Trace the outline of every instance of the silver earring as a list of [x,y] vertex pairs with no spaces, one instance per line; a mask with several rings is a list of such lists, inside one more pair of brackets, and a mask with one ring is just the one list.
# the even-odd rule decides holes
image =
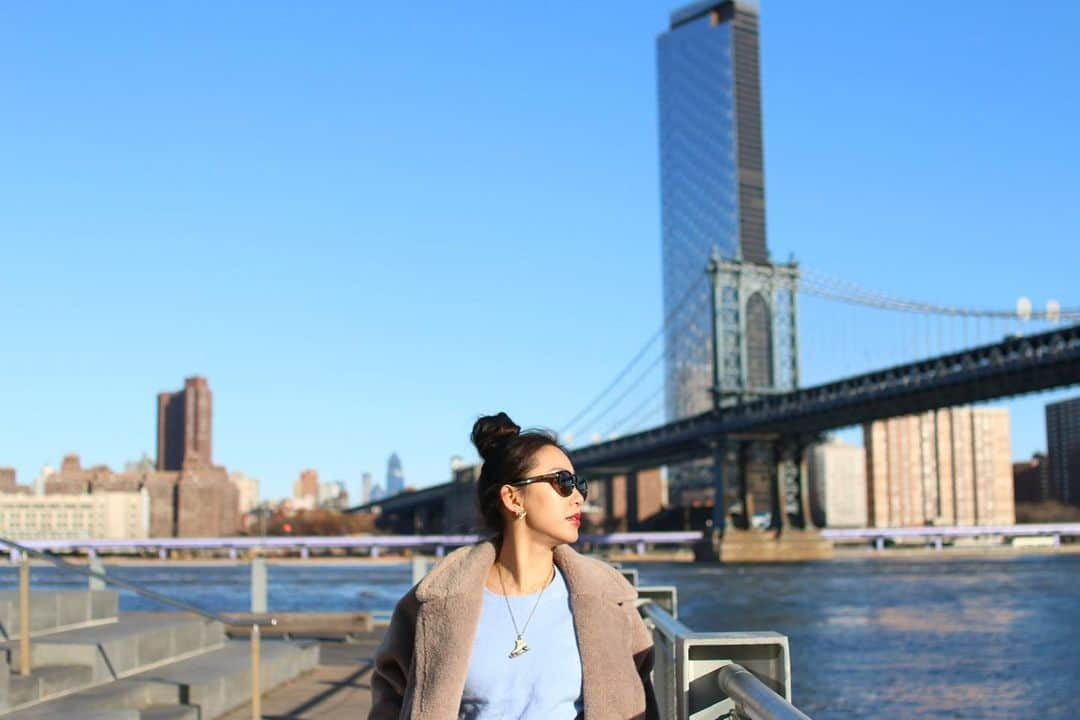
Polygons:
[[524,519],[527,514],[527,510],[526,512],[523,508],[519,508],[516,514],[517,519]]

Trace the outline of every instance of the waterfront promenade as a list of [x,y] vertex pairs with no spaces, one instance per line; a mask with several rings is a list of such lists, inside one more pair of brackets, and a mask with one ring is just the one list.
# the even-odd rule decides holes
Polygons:
[[[976,548],[855,550],[839,552],[835,560],[800,564],[738,565],[680,562],[636,563],[642,585],[677,585],[680,620],[700,631],[774,630],[790,640],[794,703],[815,720],[853,720],[871,717],[947,717],[972,720],[1011,720],[1015,717],[1072,720],[1080,716],[1074,690],[1080,683],[1080,667],[1073,658],[1080,641],[1080,625],[1071,621],[1080,611],[1080,557],[1073,544],[1054,548]],[[325,560],[315,558],[270,564],[268,606],[275,612],[337,612],[388,611],[412,583],[408,562]],[[325,642],[317,669],[266,695],[264,717],[366,717],[374,637],[360,636],[355,644]],[[250,607],[250,569],[240,561],[107,563],[108,573],[152,588],[167,595],[222,612],[246,612]],[[85,581],[36,566],[33,572],[34,588],[85,589]],[[121,611],[159,610],[140,598],[121,592]],[[0,565],[0,588],[14,588],[18,568]]]
[[[352,642],[325,642],[321,644],[320,663],[314,670],[264,695],[262,705],[263,717],[272,720],[357,720],[366,717],[371,705],[370,677],[374,654],[383,630],[356,637]],[[250,711],[245,706],[223,716],[221,720],[250,720]]]

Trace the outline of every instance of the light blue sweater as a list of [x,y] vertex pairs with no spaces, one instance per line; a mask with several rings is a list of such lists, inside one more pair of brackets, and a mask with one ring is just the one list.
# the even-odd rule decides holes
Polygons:
[[485,589],[482,608],[459,713],[459,720],[573,720],[583,713],[581,664],[566,585],[561,573],[556,569],[554,580],[545,590],[537,605],[537,594],[508,597],[518,628],[523,627],[534,607],[536,611],[523,636],[530,651],[513,659],[507,656],[514,648],[516,635],[504,596]]

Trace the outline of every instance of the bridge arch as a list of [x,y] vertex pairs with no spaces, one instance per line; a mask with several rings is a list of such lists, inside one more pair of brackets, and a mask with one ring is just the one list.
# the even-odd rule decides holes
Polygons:
[[755,292],[749,296],[746,305],[746,327],[747,379],[749,389],[773,388],[773,339],[771,309],[761,292]]

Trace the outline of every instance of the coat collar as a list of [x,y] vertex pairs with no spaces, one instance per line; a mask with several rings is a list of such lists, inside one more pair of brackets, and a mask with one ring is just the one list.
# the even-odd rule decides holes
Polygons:
[[[451,553],[434,567],[417,586],[416,593],[417,600],[422,603],[439,598],[447,598],[460,595],[480,595],[488,574],[497,557],[494,541],[486,540],[473,545],[461,548]],[[617,570],[603,562],[583,556],[566,544],[555,547],[554,561],[564,575],[570,596],[595,596],[618,602],[635,600],[636,592]]]
[[[407,715],[414,720],[456,719],[481,610],[484,583],[496,557],[495,544],[489,540],[453,551],[433,568],[416,587],[415,596],[418,602],[415,656],[416,682],[422,689]],[[614,717],[621,700],[619,688],[604,681],[607,669],[620,667],[620,636],[626,632],[619,623],[612,623],[614,606],[634,601],[637,592],[617,570],[601,561],[583,556],[563,544],[554,550],[554,560],[566,580],[582,664],[585,717],[601,719]]]

